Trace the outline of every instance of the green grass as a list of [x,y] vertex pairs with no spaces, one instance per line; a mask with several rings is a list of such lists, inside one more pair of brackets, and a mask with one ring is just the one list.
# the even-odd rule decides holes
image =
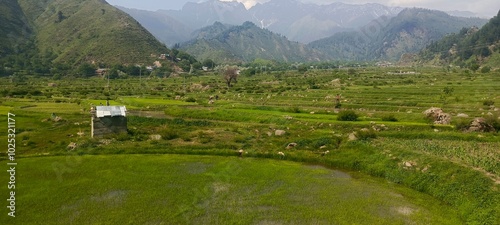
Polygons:
[[0,106],[0,114],[3,115],[8,115],[6,114],[12,110],[12,107],[4,106]]
[[[347,173],[322,167],[275,160],[228,157],[171,155],[134,155],[72,156],[30,158],[18,160],[17,214],[15,220],[7,217],[0,217],[1,224],[35,224],[43,220],[53,224],[91,224],[104,222],[114,224],[132,223],[137,224],[159,223],[178,224],[248,224],[271,223],[304,224],[455,224],[463,223],[452,208],[424,194],[358,173]],[[1,191],[6,192],[6,187],[2,187]]]
[[377,141],[376,146],[387,151],[398,151],[398,149],[405,148],[414,149],[415,152],[418,152],[431,155],[455,162],[459,164],[465,165],[471,168],[482,169],[490,173],[496,178],[500,178],[500,156],[498,153],[500,146],[500,142],[482,143],[458,140],[443,140],[421,139],[399,139],[398,141],[390,142],[386,140]]
[[[312,70],[305,74],[289,71],[277,75],[273,72],[249,77],[241,76],[236,85],[228,90],[219,75],[190,76],[186,81],[181,77],[162,79],[148,78],[111,81],[110,92],[95,83],[106,83],[100,79],[65,79],[52,81],[48,78],[29,77],[25,85],[15,85],[6,78],[0,78],[1,89],[0,110],[9,110],[17,115],[16,127],[19,156],[26,157],[45,155],[106,155],[153,154],[174,154],[234,156],[239,149],[246,151],[246,157],[267,158],[311,163],[352,171],[357,171],[428,194],[454,209],[462,222],[469,224],[497,224],[500,218],[499,197],[499,132],[460,132],[451,125],[434,125],[425,119],[422,112],[434,105],[453,115],[452,123],[459,112],[469,114],[468,120],[489,115],[500,116],[498,109],[483,105],[485,99],[500,103],[499,70],[486,74],[444,73],[441,69],[419,68],[420,75],[400,75],[386,74],[392,69],[366,68],[357,75],[349,76],[342,71]],[[108,136],[104,141],[89,138],[90,130],[88,109],[91,103],[97,105],[109,98],[112,104],[127,105],[129,134]],[[334,97],[338,92],[342,95],[341,111],[352,110],[359,116],[358,121],[337,121],[339,113],[334,110]],[[443,89],[453,86],[454,92],[449,96],[442,97]],[[349,135],[356,131],[362,140],[349,141]],[[61,122],[49,120],[52,112],[63,118]],[[0,143],[6,143],[6,130],[0,130]],[[208,104],[209,95],[220,97],[214,104]],[[79,146],[73,151],[66,149],[72,141]],[[41,96],[28,95],[29,90],[40,90]],[[150,135],[162,135],[161,140],[150,140]],[[392,114],[398,121],[382,121]],[[282,136],[274,135],[277,129],[287,132]],[[46,87],[49,82],[58,83],[57,87]],[[309,89],[311,80],[316,84],[316,89]],[[286,149],[289,143],[298,143],[295,147]],[[189,97],[197,100],[192,103],[185,102]],[[0,118],[0,123],[7,120],[4,113]],[[284,152],[286,156],[281,158],[277,152]],[[341,79],[341,83],[331,83],[336,79]],[[175,100],[176,96],[183,96],[181,100]],[[321,156],[327,150],[329,154]],[[286,220],[282,223],[294,223]]]
[[170,106],[175,105],[195,105],[197,104],[187,102],[180,100],[165,99],[147,98],[148,99],[142,98],[131,98],[123,97],[118,99],[119,102],[128,104],[141,107],[145,107],[149,105],[151,106],[158,105]]

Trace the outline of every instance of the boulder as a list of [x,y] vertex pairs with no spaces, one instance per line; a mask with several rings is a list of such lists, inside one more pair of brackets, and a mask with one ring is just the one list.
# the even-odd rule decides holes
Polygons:
[[286,134],[286,131],[282,130],[275,130],[275,136],[282,136]]
[[357,135],[356,137],[357,133],[356,132],[352,132],[354,133],[349,134],[348,139],[350,141],[354,141],[358,140]]
[[297,143],[289,143],[286,148],[287,149],[291,149],[297,146]]
[[158,141],[162,139],[162,136],[158,134],[154,135],[150,135],[149,139],[154,141]]
[[451,115],[447,113],[443,113],[445,112],[440,108],[433,107],[423,112],[426,117],[432,119],[435,125],[436,124],[441,124],[446,125],[450,124],[451,120]]
[[76,143],[72,142],[66,147],[70,150],[72,150],[76,149],[77,145]]
[[480,118],[475,118],[471,123],[469,127],[468,131],[473,132],[485,132],[494,131],[494,127],[486,122],[486,119],[479,117]]

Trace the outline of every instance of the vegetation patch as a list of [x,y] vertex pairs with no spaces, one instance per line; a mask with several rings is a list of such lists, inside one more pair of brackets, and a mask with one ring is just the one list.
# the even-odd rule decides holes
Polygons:
[[344,110],[346,111],[341,111],[338,115],[337,120],[342,121],[357,121],[359,116],[354,111],[350,110]]

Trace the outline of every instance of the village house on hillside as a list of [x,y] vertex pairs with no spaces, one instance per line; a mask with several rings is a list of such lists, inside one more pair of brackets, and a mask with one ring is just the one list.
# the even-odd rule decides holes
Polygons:
[[97,106],[91,108],[92,119],[91,124],[91,137],[102,137],[111,134],[127,133],[127,129],[126,106]]
[[95,74],[102,77],[103,76],[105,75],[108,69],[102,68],[98,68],[100,69],[95,70]]

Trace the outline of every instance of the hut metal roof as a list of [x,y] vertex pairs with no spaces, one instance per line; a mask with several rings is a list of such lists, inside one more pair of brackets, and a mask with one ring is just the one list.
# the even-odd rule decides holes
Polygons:
[[121,116],[125,117],[126,115],[126,107],[124,106],[96,106],[96,116],[99,117],[110,117]]

